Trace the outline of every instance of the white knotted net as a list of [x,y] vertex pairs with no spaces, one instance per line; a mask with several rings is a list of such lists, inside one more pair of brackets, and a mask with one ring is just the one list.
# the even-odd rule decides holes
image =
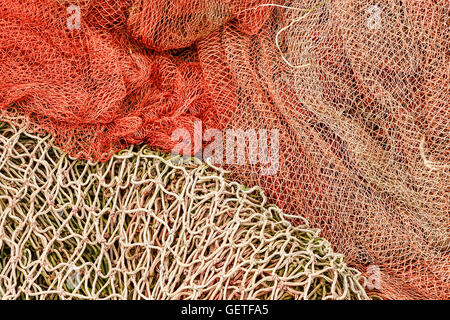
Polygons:
[[[227,181],[225,171],[191,159],[172,158],[143,148],[133,148],[120,152],[104,163],[83,162],[71,158],[53,146],[51,137],[32,134],[0,122],[0,298],[5,299],[290,299],[367,299],[363,278],[357,270],[347,267],[342,255],[333,252],[329,243],[319,236],[319,230],[309,228],[306,219],[285,215],[279,208],[267,204],[265,194],[257,187],[246,189],[241,184]],[[297,227],[286,221],[286,217],[301,222]]]

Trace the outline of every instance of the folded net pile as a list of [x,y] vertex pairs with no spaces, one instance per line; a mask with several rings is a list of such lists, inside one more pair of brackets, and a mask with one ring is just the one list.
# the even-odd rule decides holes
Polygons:
[[[450,188],[449,27],[450,3],[446,0],[379,1],[345,0],[281,0],[277,1],[249,0],[125,0],[119,1],[3,0],[0,5],[0,119],[20,125],[25,116],[27,131],[49,131],[60,148],[78,158],[106,161],[117,151],[141,141],[154,148],[171,151],[178,142],[171,139],[173,131],[182,127],[194,136],[194,122],[201,122],[203,131],[213,128],[225,132],[229,129],[274,129],[279,131],[279,166],[273,175],[261,175],[262,164],[227,164],[233,179],[247,185],[260,185],[270,199],[286,212],[306,217],[313,227],[321,228],[336,250],[345,254],[350,264],[363,272],[372,264],[382,269],[381,292],[386,298],[450,298]],[[198,152],[203,145],[193,145],[191,152]]]
[[278,299],[367,299],[363,279],[358,271],[347,267],[341,254],[334,253],[329,243],[319,236],[319,231],[309,227],[305,218],[293,217],[300,224],[295,227],[285,220],[284,214],[278,207],[268,204],[265,195],[258,187],[247,189],[240,184],[226,180],[226,172],[197,161],[175,158],[154,152],[145,147],[123,150],[104,163],[92,163],[71,158],[53,146],[51,137],[33,135],[1,122],[0,133],[0,299]]

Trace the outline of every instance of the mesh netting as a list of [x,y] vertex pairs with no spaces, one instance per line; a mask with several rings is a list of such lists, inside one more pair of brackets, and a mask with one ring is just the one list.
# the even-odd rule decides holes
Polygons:
[[367,299],[360,273],[346,266],[343,256],[333,252],[329,243],[318,235],[319,231],[309,227],[305,218],[293,217],[300,225],[296,227],[286,221],[281,209],[268,205],[265,195],[259,188],[246,189],[239,183],[226,181],[225,171],[197,162],[164,156],[146,148],[125,150],[115,155],[107,163],[95,164],[73,159],[52,146],[52,137],[32,135],[3,123],[0,127],[0,298],[7,299],[219,299]]
[[[158,51],[185,48],[232,18],[239,12],[257,2],[238,0],[225,4],[221,1],[179,1],[135,0],[108,1],[84,0],[75,1],[35,0],[20,2],[16,0],[5,0],[0,3],[0,54],[2,58],[0,65],[0,109],[6,112],[3,119],[9,115],[25,115],[32,120],[29,129],[44,129],[54,135],[57,144],[74,156],[85,159],[106,160],[114,153],[133,143],[146,142],[152,146],[167,150],[173,147],[170,137],[175,128],[184,127],[192,132],[194,121],[201,121],[206,126],[218,126],[216,114],[207,91],[203,84],[202,70],[195,49],[169,53]],[[243,14],[240,19],[243,25],[262,24],[266,16],[259,13],[253,15]]]
[[[139,141],[167,151],[175,147],[170,134],[177,128],[185,128],[193,135],[194,121],[201,121],[204,129],[276,129],[280,132],[279,168],[275,176],[260,175],[261,165],[228,165],[234,179],[247,185],[259,185],[276,204],[286,212],[306,217],[314,227],[320,227],[337,251],[344,253],[352,265],[364,272],[369,265],[377,265],[383,272],[381,291],[386,298],[450,298],[450,186],[449,181],[450,131],[448,38],[450,5],[446,0],[379,1],[345,0],[324,1],[302,0],[265,1],[251,0],[212,1],[200,0],[141,1],[63,1],[35,0],[24,3],[12,0],[3,0],[0,4],[0,100],[2,119],[17,123],[17,117],[27,117],[27,130],[44,129],[52,134],[57,145],[78,158],[106,160],[116,151]],[[76,3],[82,14],[81,27],[73,29],[66,27],[67,7]]]
[[[235,110],[224,122],[227,128],[263,128],[280,130],[280,167],[277,174],[269,177],[260,175],[260,166],[229,165],[235,179],[250,184],[259,184],[278,205],[289,212],[301,214],[309,219],[313,226],[320,226],[336,248],[344,253],[362,271],[373,263],[383,269],[382,290],[387,298],[450,298],[450,194],[449,173],[450,131],[448,99],[448,26],[449,2],[445,1],[435,4],[425,1],[414,4],[389,1],[375,2],[381,13],[380,25],[371,29],[366,26],[368,5],[361,1],[332,1],[306,12],[290,9],[284,11],[287,22],[275,20],[257,38],[244,35],[231,24],[199,43],[199,58],[208,66],[213,60],[222,72],[205,72],[209,83],[227,82],[218,88],[232,86],[235,96],[219,90],[216,96],[217,106]],[[285,3],[298,8],[312,7],[315,2],[294,1]],[[218,51],[228,58],[224,65]],[[278,49],[273,39],[278,34]]]

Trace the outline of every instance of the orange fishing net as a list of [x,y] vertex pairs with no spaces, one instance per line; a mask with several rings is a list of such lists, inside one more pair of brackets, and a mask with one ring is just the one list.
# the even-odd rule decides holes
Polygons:
[[[279,133],[279,165],[274,175],[261,175],[262,164],[227,164],[234,177],[247,185],[259,184],[284,211],[304,216],[328,238],[337,251],[344,253],[351,264],[364,272],[373,264],[382,270],[380,293],[387,298],[450,298],[450,184],[449,31],[450,3],[444,0],[379,1],[341,0],[283,0],[277,1],[241,0],[218,1],[196,0],[53,1],[47,0],[2,0],[0,4],[0,97],[1,119],[13,122],[16,117],[24,116],[29,120],[28,130],[48,130],[62,148],[78,158],[109,159],[113,152],[140,141],[169,152],[178,143],[170,138],[174,130],[184,127],[194,136],[194,122],[201,122],[203,131],[210,129],[276,129]],[[197,153],[201,146],[196,145],[190,150]]]

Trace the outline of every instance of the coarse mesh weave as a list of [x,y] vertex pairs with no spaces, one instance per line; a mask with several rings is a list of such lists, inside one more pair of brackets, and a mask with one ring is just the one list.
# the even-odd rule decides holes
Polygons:
[[0,299],[302,299],[368,299],[360,272],[346,266],[343,256],[333,252],[329,243],[320,237],[318,229],[311,229],[304,218],[291,217],[300,224],[295,227],[285,220],[285,216],[279,208],[268,204],[264,193],[257,187],[246,189],[241,184],[226,180],[226,171],[198,162],[174,158],[153,152],[146,147],[123,150],[104,163],[91,163],[71,158],[53,146],[51,137],[33,135],[0,122]]
[[450,3],[446,0],[379,1],[343,0],[316,1],[306,0],[254,1],[171,0],[167,1],[78,1],[83,16],[81,29],[69,30],[66,25],[68,1],[33,0],[25,2],[3,0],[0,7],[0,102],[2,119],[14,122],[18,116],[27,116],[29,130],[42,129],[52,133],[57,144],[74,156],[104,160],[129,144],[140,142],[168,151],[176,144],[170,137],[175,128],[185,128],[192,134],[194,121],[201,121],[204,129],[278,129],[280,134],[279,171],[273,176],[261,175],[261,165],[228,164],[234,179],[248,185],[259,185],[276,204],[288,213],[305,216],[313,226],[321,228],[336,250],[345,254],[352,265],[364,272],[369,265],[377,265],[383,272],[381,293],[387,298],[450,298],[450,188],[449,27]]

